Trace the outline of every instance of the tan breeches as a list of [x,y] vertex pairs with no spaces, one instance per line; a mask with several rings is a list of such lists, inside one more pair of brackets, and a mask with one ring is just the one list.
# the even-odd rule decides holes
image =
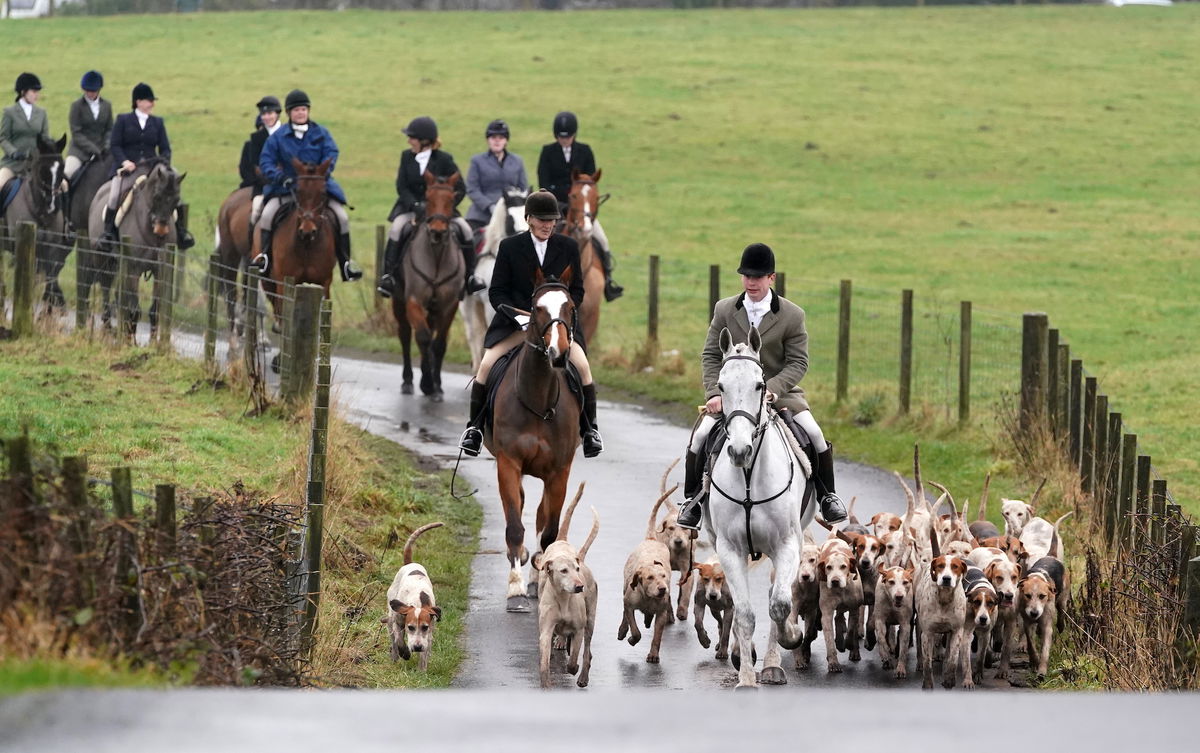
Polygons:
[[[486,384],[491,369],[495,362],[504,354],[521,343],[526,337],[526,331],[518,331],[511,334],[499,343],[485,350],[475,378],[480,384]],[[592,377],[589,364],[585,353],[578,343],[572,342],[568,357],[580,375],[582,384],[587,385],[592,383]]]
[[2,187],[15,176],[15,172],[10,167],[0,167],[0,187]]

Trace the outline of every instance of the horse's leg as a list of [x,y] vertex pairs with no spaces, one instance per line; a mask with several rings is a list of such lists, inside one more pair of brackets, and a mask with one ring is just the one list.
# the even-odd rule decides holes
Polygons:
[[779,633],[778,642],[781,647],[788,650],[795,649],[800,645],[803,635],[797,623],[789,620],[792,610],[792,584],[796,581],[799,563],[799,539],[793,531],[780,544],[773,556],[776,576],[770,590],[770,599],[769,614]]
[[524,530],[521,518],[521,484],[522,478],[520,469],[514,460],[502,453],[497,459],[498,484],[506,521],[505,537],[510,567],[507,595],[507,610],[515,612],[529,612],[529,606],[526,595],[526,587],[521,571]]
[[156,340],[158,332],[158,308],[163,296],[167,294],[159,276],[156,274],[154,277],[152,297],[152,303],[149,311],[150,337],[151,343]]
[[736,645],[735,653],[740,657],[738,688],[756,688],[758,684],[755,674],[752,643],[755,626],[755,616],[752,608],[746,553],[733,550],[719,538],[717,544],[717,554],[726,573],[726,580],[732,596],[734,613],[733,633]]
[[571,465],[567,465],[557,474],[544,482],[542,497],[537,510],[535,526],[539,542],[538,549],[531,561],[531,573],[528,594],[529,598],[537,598],[537,576],[536,569],[540,563],[540,555],[558,536],[561,512],[565,498]]
[[442,371],[449,335],[449,331],[453,321],[456,308],[450,305],[442,314],[437,333],[433,342],[434,368],[433,367],[434,386],[433,401],[440,402],[444,393],[442,386]]
[[432,392],[432,381],[430,371],[432,364],[432,354],[430,348],[432,334],[428,318],[428,313],[422,303],[414,298],[408,297],[405,303],[405,312],[406,318],[414,333],[420,356],[420,369],[421,373],[420,386],[422,394],[429,396]]
[[397,333],[401,344],[403,360],[401,394],[408,395],[413,394],[413,376],[411,360],[411,337],[412,333],[403,302],[398,297],[393,299],[393,314],[397,321]]
[[[783,579],[779,575],[778,565],[776,564],[771,573],[771,584],[772,606],[771,610],[772,622],[769,633],[767,652],[764,657],[761,679],[762,683],[776,685],[786,684],[787,680],[782,668],[780,645],[779,641],[781,630],[779,622],[774,619],[774,607],[775,585]],[[791,602],[790,597],[788,601],[789,610],[787,616],[790,616],[791,608]],[[784,626],[789,624],[785,618]],[[786,589],[790,592],[790,586]]]

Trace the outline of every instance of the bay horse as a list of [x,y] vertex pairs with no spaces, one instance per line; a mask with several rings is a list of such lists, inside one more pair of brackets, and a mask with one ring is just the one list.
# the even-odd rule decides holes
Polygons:
[[565,234],[573,238],[579,244],[581,268],[584,278],[585,295],[579,313],[584,340],[590,345],[594,343],[599,320],[600,304],[604,297],[604,272],[601,259],[592,242],[593,223],[601,206],[608,198],[608,194],[600,195],[597,186],[603,173],[599,168],[592,176],[572,168],[572,183],[568,196],[568,206],[564,229]]
[[536,596],[537,578],[532,576],[528,589],[520,567],[530,558],[524,543],[525,531],[522,520],[525,498],[522,482],[524,475],[542,479],[543,489],[535,520],[540,553],[556,539],[570,471],[579,441],[580,403],[570,394],[565,369],[574,333],[575,308],[569,292],[572,271],[568,267],[561,280],[544,278],[540,269],[536,272],[532,311],[505,311],[504,315],[524,315],[530,317],[525,340],[496,387],[492,420],[485,429],[484,444],[497,460],[498,484],[506,521],[505,536],[510,567],[507,595],[507,611],[529,612],[529,597]]
[[62,151],[66,144],[66,134],[56,142],[38,138],[38,152],[28,162],[29,168],[23,176],[23,181],[16,195],[2,216],[10,234],[15,238],[17,229],[22,222],[34,222],[37,227],[36,260],[37,273],[46,279],[42,300],[50,310],[65,307],[66,300],[57,278],[74,244],[67,230],[61,187],[64,163]]
[[[323,286],[325,298],[329,298],[331,284],[336,266],[335,241],[339,228],[336,217],[329,208],[326,186],[333,159],[327,159],[319,164],[304,163],[293,157],[292,164],[296,172],[292,192],[293,206],[280,220],[278,213],[272,241],[268,277],[262,280],[262,287],[271,303],[277,328],[282,331],[283,297],[281,291],[285,278],[292,277],[295,284],[307,283]],[[260,233],[255,232],[251,257],[257,256],[261,239]],[[236,227],[230,233],[236,235]]]
[[759,357],[762,342],[755,326],[746,343],[733,344],[729,329],[723,329],[718,338],[723,357],[719,378],[725,427],[728,439],[724,450],[714,459],[710,476],[710,500],[705,507],[705,525],[724,570],[734,604],[734,663],[739,673],[738,688],[757,687],[752,641],[756,620],[750,596],[748,559],[767,555],[774,565],[769,597],[769,615],[772,621],[771,644],[764,660],[763,682],[781,684],[787,681],[780,665],[779,648],[796,649],[804,636],[797,623],[789,620],[792,610],[792,584],[797,576],[803,530],[813,521],[815,509],[811,470],[795,458],[783,424],[768,400],[763,370]]
[[[117,302],[127,313],[128,329],[120,335],[133,340],[141,313],[138,295],[138,283],[142,275],[153,276],[153,301],[148,313],[152,340],[157,334],[158,304],[167,293],[160,273],[162,264],[170,261],[166,255],[166,245],[177,243],[175,213],[181,201],[180,185],[187,175],[177,173],[163,160],[146,160],[135,169],[138,176],[126,200],[128,207],[118,218],[118,234],[130,237],[123,299]],[[100,284],[104,300],[103,322],[108,325],[111,319],[110,292],[119,268],[116,250],[101,250],[98,244],[104,232],[103,212],[109,199],[110,186],[101,189],[93,197],[89,211],[88,230],[89,240],[86,251],[81,241],[79,252],[84,255],[85,285],[80,286],[81,298],[76,305],[87,308],[91,284]]]
[[411,342],[414,332],[420,355],[420,390],[434,402],[443,401],[441,372],[449,333],[464,286],[464,264],[451,224],[454,214],[454,187],[461,178],[457,172],[449,176],[436,176],[426,170],[426,204],[425,215],[411,238],[397,277],[398,287],[404,293],[393,297],[392,305],[403,355],[402,394],[413,394],[413,374],[411,360]]
[[459,305],[460,312],[466,332],[466,337],[472,358],[472,369],[478,371],[483,352],[483,340],[494,313],[488,294],[499,244],[505,238],[528,230],[524,209],[526,199],[529,194],[528,190],[510,186],[504,192],[493,208],[490,220],[486,227],[481,245],[477,252],[477,264],[474,275],[487,286],[483,290],[466,295]]

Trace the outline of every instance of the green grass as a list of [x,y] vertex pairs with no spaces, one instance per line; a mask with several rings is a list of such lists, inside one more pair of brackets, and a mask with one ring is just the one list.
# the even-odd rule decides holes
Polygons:
[[155,671],[145,668],[133,669],[124,662],[83,658],[68,659],[56,658],[43,658],[22,660],[0,657],[0,696],[53,688],[122,687],[154,687],[168,685],[169,681]]
[[[1044,310],[1126,418],[1183,504],[1198,513],[1200,434],[1194,424],[1196,351],[1189,346],[1199,282],[1189,270],[1200,235],[1200,162],[1193,139],[1200,103],[1192,94],[1200,56],[1195,34],[1200,8],[1187,3],[1171,9],[1082,6],[889,9],[574,12],[560,14],[424,13],[251,13],[54,20],[0,28],[0,45],[42,78],[54,128],[61,132],[80,71],[99,65],[120,108],[133,82],[148,79],[160,97],[201,241],[194,258],[207,254],[205,227],[236,180],[235,165],[259,95],[302,87],[314,98],[314,118],[334,130],[343,154],[336,173],[353,203],[357,255],[369,263],[375,230],[391,205],[403,125],[414,115],[433,114],[461,167],[483,146],[483,125],[504,116],[531,171],[557,109],[575,109],[613,196],[601,215],[619,258],[626,298],[603,309],[602,338],[592,346],[600,380],[679,407],[699,400],[697,356],[707,321],[707,264],[733,269],[742,246],[755,239],[775,246],[793,298],[812,309],[814,370],[806,386],[821,407],[831,388],[836,280],[851,277],[858,290],[874,289],[893,312],[858,321],[870,337],[855,350],[880,362],[853,372],[855,390],[885,390],[894,411],[894,382],[877,353],[894,352],[899,290],[913,287],[918,302],[967,300],[1004,315],[990,320],[1016,328],[1024,310]],[[371,302],[368,285],[335,286],[338,338],[345,345],[394,351],[394,340],[362,331]],[[663,256],[661,343],[682,354],[640,371],[646,320],[646,259]],[[898,452],[883,447],[929,436],[928,422],[893,427],[884,435],[846,430],[835,421],[840,453],[885,463]],[[1016,384],[1011,332],[990,329],[975,336],[996,370],[975,408],[986,415],[988,394]],[[964,454],[988,451],[974,436],[935,431]],[[935,377],[917,392],[918,399],[942,401]],[[941,477],[963,472],[950,450]],[[725,293],[736,290],[736,277],[726,272]]]

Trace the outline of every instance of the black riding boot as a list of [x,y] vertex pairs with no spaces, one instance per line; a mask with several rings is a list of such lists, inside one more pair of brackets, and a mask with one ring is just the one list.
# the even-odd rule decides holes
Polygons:
[[465,286],[466,294],[470,295],[485,289],[487,286],[474,275],[477,260],[472,239],[468,237],[460,239],[460,246],[463,257],[465,268]]
[[262,228],[260,231],[260,252],[250,263],[251,266],[257,267],[261,275],[267,275],[270,269],[270,254],[271,248],[272,230],[268,228]]
[[116,217],[117,211],[109,208],[105,207],[103,211],[103,217],[104,229],[101,237],[99,240],[99,246],[101,250],[111,252],[113,251],[118,241],[118,230],[116,224]]
[[343,282],[360,280],[363,274],[360,268],[352,262],[350,255],[350,233],[344,233],[337,236],[335,240],[335,254],[338,261]]
[[614,262],[611,250],[599,244],[596,244],[599,248],[605,279],[604,295],[607,302],[611,302],[620,297],[623,293],[623,287],[618,285],[613,281],[612,276]]
[[580,430],[585,458],[595,457],[603,451],[603,440],[597,428],[596,417],[596,392],[594,383],[582,386],[583,400],[583,407],[580,417]]
[[195,245],[195,240],[193,236],[182,223],[178,217],[176,217],[175,225],[177,238],[177,249],[185,251],[191,248]]
[[685,471],[684,490],[685,502],[680,511],[677,522],[680,527],[690,530],[699,530],[703,515],[703,507],[705,499],[701,492],[706,457],[703,453],[697,454],[688,449],[685,460]]
[[814,475],[817,489],[822,518],[829,523],[837,523],[847,518],[847,512],[843,503],[835,492],[835,484],[833,458],[833,447],[831,442],[825,451],[818,454],[816,467]]
[[472,457],[479,456],[482,447],[483,437],[480,425],[483,420],[487,394],[487,385],[476,381],[472,385],[468,423],[466,428],[460,440],[460,449],[466,454]]
[[396,281],[394,275],[399,263],[400,249],[398,241],[389,239],[385,247],[383,267],[377,283],[377,290],[383,298],[391,298],[395,293]]

